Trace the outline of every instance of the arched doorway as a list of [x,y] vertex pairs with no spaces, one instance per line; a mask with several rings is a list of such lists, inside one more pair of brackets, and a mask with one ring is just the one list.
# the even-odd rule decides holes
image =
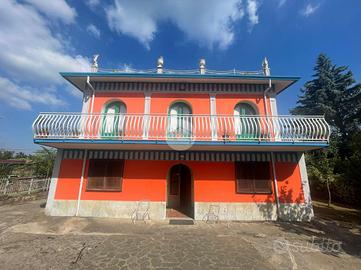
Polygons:
[[258,119],[251,116],[256,116],[257,112],[255,108],[249,104],[247,103],[239,103],[235,106],[234,111],[235,131],[237,140],[238,139],[252,139],[257,137],[259,130],[259,126]]
[[120,101],[114,101],[105,105],[103,112],[104,114],[102,121],[102,128],[101,132],[102,136],[111,138],[114,137],[118,137],[123,135],[124,133],[125,119],[124,115],[126,112],[126,107],[124,103]]
[[169,117],[168,124],[168,138],[181,139],[190,139],[192,134],[192,111],[189,105],[183,102],[176,102],[170,106],[168,114],[168,119]]
[[182,217],[182,214],[189,217],[194,218],[193,188],[192,183],[192,178],[190,169],[186,166],[182,164],[177,164],[172,167],[169,174],[167,186],[167,217]]

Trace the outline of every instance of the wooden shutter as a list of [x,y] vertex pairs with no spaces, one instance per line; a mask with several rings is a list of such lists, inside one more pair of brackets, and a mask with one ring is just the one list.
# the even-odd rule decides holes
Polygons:
[[87,186],[87,190],[112,191],[122,191],[122,183],[124,164],[124,160],[112,160],[94,159],[90,159],[89,162],[88,177]]
[[270,166],[269,162],[255,162],[254,179],[254,192],[257,193],[271,193],[271,179]]
[[272,193],[271,186],[271,179],[269,162],[235,162],[236,178],[236,193]]

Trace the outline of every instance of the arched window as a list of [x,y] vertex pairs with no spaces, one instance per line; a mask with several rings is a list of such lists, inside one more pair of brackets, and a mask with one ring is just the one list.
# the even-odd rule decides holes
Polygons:
[[259,131],[259,127],[258,118],[251,116],[257,115],[256,111],[250,104],[246,103],[240,103],[236,105],[234,109],[235,131],[237,139],[253,139],[257,137]]
[[192,113],[191,109],[186,103],[182,102],[175,102],[169,109],[169,114],[168,112],[169,117],[168,126],[168,137],[173,138],[191,138],[192,130]]
[[102,122],[102,136],[111,137],[115,137],[122,136],[124,131],[125,122],[125,118],[124,114],[126,113],[126,107],[124,103],[120,101],[114,101],[105,105],[104,111],[104,114]]
[[256,115],[257,113],[256,111],[250,104],[246,103],[239,103],[235,106],[234,113],[236,115]]

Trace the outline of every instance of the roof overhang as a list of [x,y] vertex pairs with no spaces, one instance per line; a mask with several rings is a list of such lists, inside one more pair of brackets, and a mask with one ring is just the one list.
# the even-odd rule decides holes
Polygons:
[[258,141],[252,142],[247,141],[241,142],[214,142],[198,141],[190,143],[187,141],[184,142],[180,141],[169,143],[169,141],[141,140],[126,140],[122,141],[116,140],[103,140],[71,139],[34,139],[35,143],[51,147],[62,149],[87,149],[118,150],[192,150],[215,151],[273,151],[277,152],[288,151],[297,151],[301,152],[323,148],[328,146],[328,142],[256,142]]
[[165,73],[161,74],[155,73],[135,73],[107,72],[62,72],[59,74],[81,91],[85,91],[87,79],[89,76],[90,82],[145,82],[169,82],[192,83],[230,83],[253,84],[257,84],[264,83],[268,84],[270,80],[274,86],[274,90],[276,94],[281,92],[299,80],[301,77],[291,76],[272,76],[250,75],[226,74],[173,74]]

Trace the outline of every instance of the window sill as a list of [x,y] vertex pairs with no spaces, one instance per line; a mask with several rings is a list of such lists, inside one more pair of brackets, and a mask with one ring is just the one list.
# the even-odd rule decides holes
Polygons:
[[120,189],[86,189],[86,192],[122,192],[122,190]]
[[256,194],[259,195],[263,195],[261,194],[266,195],[271,195],[274,193],[270,192],[254,192],[250,191],[248,192],[236,192],[236,194],[252,195]]

